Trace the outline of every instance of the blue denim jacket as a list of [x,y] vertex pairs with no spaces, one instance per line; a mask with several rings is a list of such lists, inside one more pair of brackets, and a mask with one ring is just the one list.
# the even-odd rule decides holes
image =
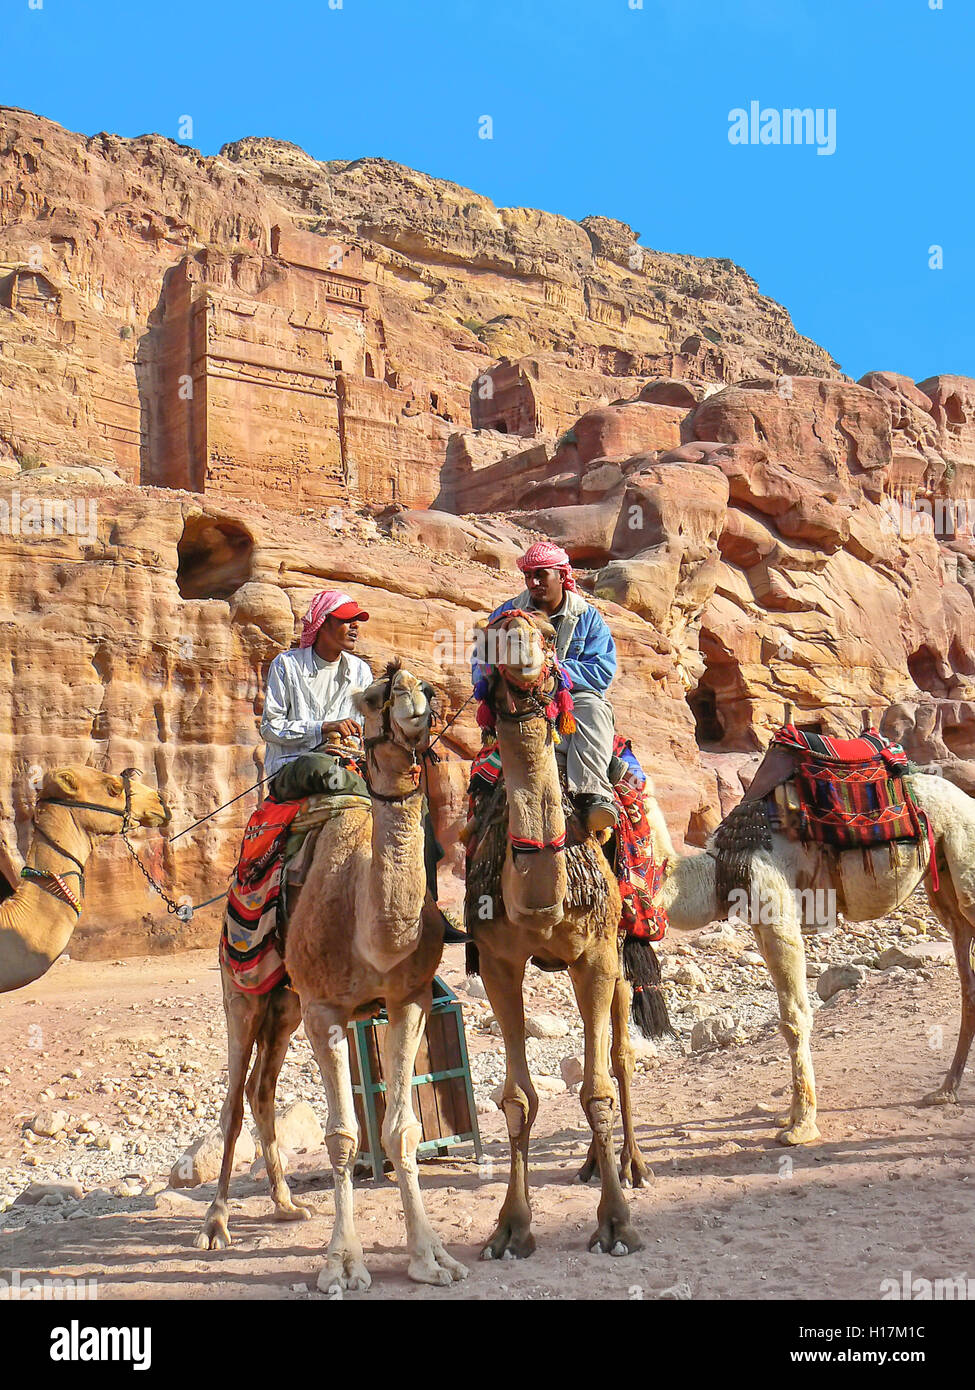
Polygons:
[[[560,660],[572,678],[574,691],[585,690],[604,696],[616,673],[617,659],[614,639],[604,619],[595,607],[577,591],[566,590],[563,604],[564,614],[558,626],[556,649]],[[520,595],[500,605],[490,616],[489,622],[508,610],[519,608],[527,611],[535,608],[526,589]],[[476,656],[472,663],[472,681],[475,685],[484,671]]]

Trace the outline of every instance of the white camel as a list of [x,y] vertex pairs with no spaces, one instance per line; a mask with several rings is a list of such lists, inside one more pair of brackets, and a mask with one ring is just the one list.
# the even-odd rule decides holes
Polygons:
[[[781,1028],[788,1045],[792,1067],[792,1107],[776,1137],[782,1144],[805,1144],[820,1138],[816,1120],[816,1094],[810,1044],[813,1016],[808,997],[802,923],[803,909],[818,889],[833,889],[838,909],[849,922],[878,919],[904,903],[924,880],[931,906],[951,936],[961,983],[961,1024],[954,1057],[942,1084],[922,1100],[926,1105],[954,1104],[975,1031],[975,800],[939,776],[915,774],[905,778],[917,806],[927,815],[933,832],[939,887],[933,889],[928,846],[901,842],[833,854],[773,832],[771,850],[757,850],[750,856],[750,890],[733,914],[750,924],[777,991]],[[731,914],[718,900],[714,835],[703,853],[680,857],[675,851],[662,814],[648,782],[646,805],[658,861],[669,860],[656,901],[666,909],[673,929],[695,930]]]

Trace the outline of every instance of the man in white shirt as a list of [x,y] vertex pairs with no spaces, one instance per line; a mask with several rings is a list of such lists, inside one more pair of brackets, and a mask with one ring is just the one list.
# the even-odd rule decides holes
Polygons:
[[[276,778],[270,786],[278,800],[287,800],[323,790],[321,779],[326,779],[333,760],[320,746],[328,735],[338,733],[344,745],[361,748],[362,717],[352,702],[352,693],[372,685],[374,676],[366,662],[354,654],[359,624],[370,617],[349,594],[332,589],[315,595],[303,620],[299,648],[278,653],[269,668],[261,730],[266,745],[265,774]],[[437,908],[436,866],[443,853],[436,840],[428,810],[424,820],[426,870],[430,894],[425,910],[440,915],[446,942],[466,941],[466,936],[455,929]],[[281,769],[291,768],[282,778]]]
[[329,590],[315,595],[305,616],[299,648],[280,653],[270,663],[260,732],[266,744],[265,772],[269,777],[302,755],[317,750],[329,734],[337,733],[346,741],[360,741],[362,718],[352,703],[352,692],[367,688],[374,680],[367,662],[354,654],[359,622],[367,621],[369,616],[351,596],[341,591]]

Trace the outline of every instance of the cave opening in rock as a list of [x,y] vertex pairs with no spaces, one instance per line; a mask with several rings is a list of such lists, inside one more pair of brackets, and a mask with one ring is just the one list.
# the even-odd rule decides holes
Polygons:
[[187,519],[178,546],[177,587],[183,599],[227,599],[242,585],[253,577],[254,538],[243,524],[231,518],[211,516],[195,516]]
[[962,404],[957,394],[952,394],[945,399],[944,406],[945,413],[948,424],[959,427],[965,425],[965,416]]
[[699,747],[713,746],[721,743],[725,735],[725,728],[718,712],[716,691],[702,680],[693,692],[688,693],[687,702],[695,721],[695,737]]
[[908,671],[916,686],[920,689],[937,696],[947,695],[947,686],[942,674],[941,664],[932,649],[926,645],[922,646],[909,656],[907,661]]

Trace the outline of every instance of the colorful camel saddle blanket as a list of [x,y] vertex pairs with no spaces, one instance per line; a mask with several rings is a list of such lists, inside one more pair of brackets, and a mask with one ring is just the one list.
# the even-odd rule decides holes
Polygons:
[[917,840],[930,831],[925,818],[912,799],[906,779],[909,765],[904,749],[885,740],[874,728],[854,740],[839,740],[803,732],[788,724],[774,735],[773,744],[789,751],[795,759],[794,773],[775,798],[780,824],[787,834],[791,830],[801,841],[828,844],[843,849],[866,847],[896,840]]
[[[229,886],[220,944],[220,962],[228,969],[237,987],[245,993],[264,994],[286,979],[284,941],[289,903],[305,878],[319,830],[326,821],[351,809],[371,809],[371,802],[355,760],[334,760],[342,773],[333,778],[336,787],[285,802],[270,794],[251,816],[245,830],[240,857]],[[281,790],[277,778],[273,789]]]
[[[602,849],[589,840],[565,845],[568,886],[567,904],[572,907],[598,907],[606,898],[606,880],[596,857],[604,853],[616,875],[622,899],[621,933],[647,941],[660,941],[667,928],[666,914],[653,904],[666,866],[656,864],[641,790],[646,779],[627,740],[617,736],[613,751],[627,766],[627,777],[613,788],[619,814],[617,831]],[[508,815],[498,744],[493,740],[484,744],[473,761],[468,791],[468,823],[466,841],[465,924],[468,930],[476,923],[503,914],[501,872],[507,847]],[[567,822],[573,813],[570,794],[563,782],[563,807]]]

